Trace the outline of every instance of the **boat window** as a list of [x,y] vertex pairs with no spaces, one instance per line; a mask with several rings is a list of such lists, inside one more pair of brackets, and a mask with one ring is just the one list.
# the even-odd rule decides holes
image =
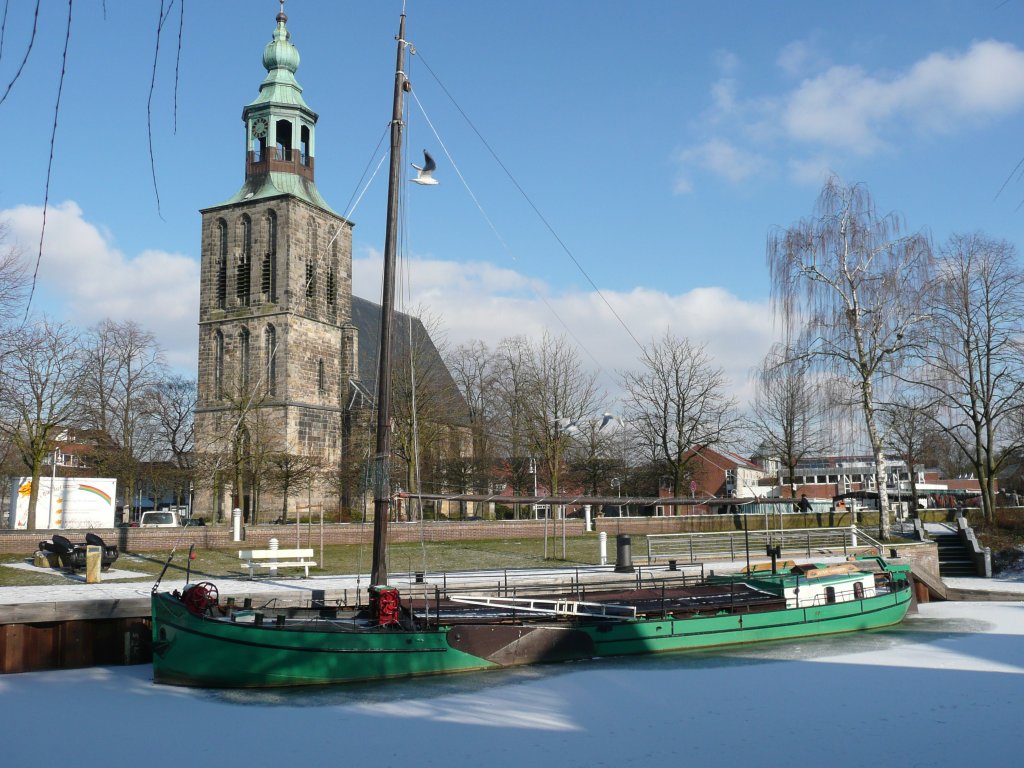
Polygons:
[[858,581],[854,583],[853,587],[854,595],[855,599],[864,599],[864,588],[863,583]]
[[836,591],[834,587],[828,586],[825,591],[826,595],[826,604],[833,604],[837,602],[836,597]]

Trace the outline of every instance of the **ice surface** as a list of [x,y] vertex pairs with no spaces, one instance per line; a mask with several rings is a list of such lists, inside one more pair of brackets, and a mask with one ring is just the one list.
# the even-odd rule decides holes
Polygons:
[[889,630],[790,643],[761,644],[722,652],[604,660],[383,684],[268,692],[201,691],[152,685],[149,666],[105,668],[0,676],[0,750],[4,764],[14,766],[59,760],[101,766],[355,765],[540,768],[548,766],[765,766],[816,763],[830,766],[954,766],[1016,762],[1024,743],[1020,719],[1024,706],[1024,608],[1024,603],[946,603],[923,604],[920,614]]

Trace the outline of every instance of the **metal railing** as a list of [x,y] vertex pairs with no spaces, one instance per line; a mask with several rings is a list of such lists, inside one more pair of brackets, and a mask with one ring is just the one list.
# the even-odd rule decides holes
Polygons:
[[852,550],[869,547],[881,549],[881,544],[855,525],[843,528],[808,528],[804,529],[743,531],[718,533],[652,534],[647,536],[648,562],[672,560],[694,562],[721,560],[738,560],[746,557],[747,551],[761,555],[768,546],[779,546],[782,554],[813,556],[815,554],[848,556]]

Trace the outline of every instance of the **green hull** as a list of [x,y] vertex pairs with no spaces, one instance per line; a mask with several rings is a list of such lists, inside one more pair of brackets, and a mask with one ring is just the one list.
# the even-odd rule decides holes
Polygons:
[[578,621],[540,624],[465,624],[420,631],[390,630],[343,631],[293,630],[224,621],[191,614],[179,600],[167,594],[153,595],[154,681],[161,683],[208,687],[276,687],[378,680],[471,671],[535,663],[689,650],[765,641],[782,640],[873,629],[901,622],[911,604],[911,589],[906,585],[891,593],[835,604],[743,614],[647,619],[615,623]]

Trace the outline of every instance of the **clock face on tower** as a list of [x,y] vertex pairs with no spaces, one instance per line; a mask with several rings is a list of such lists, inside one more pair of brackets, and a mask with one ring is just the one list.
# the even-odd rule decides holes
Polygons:
[[252,124],[252,136],[257,139],[266,137],[268,130],[268,123],[266,118],[260,117],[254,120]]

